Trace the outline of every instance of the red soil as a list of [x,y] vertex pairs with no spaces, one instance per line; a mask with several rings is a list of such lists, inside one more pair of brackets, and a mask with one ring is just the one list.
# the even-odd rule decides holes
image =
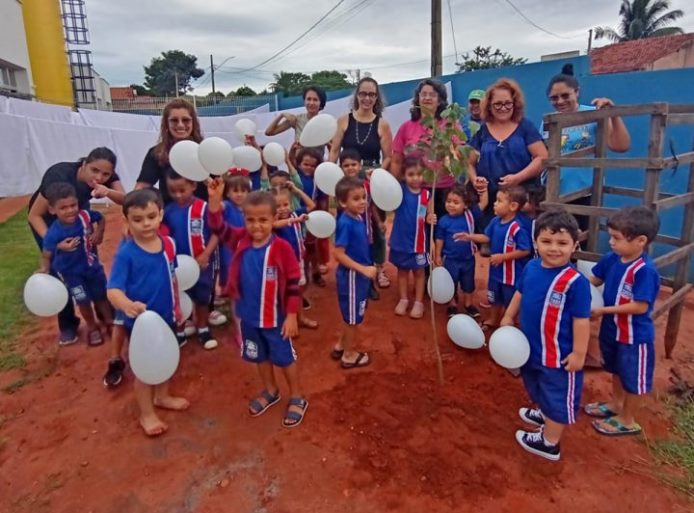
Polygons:
[[[41,378],[10,394],[2,393],[0,404],[0,511],[10,513],[54,513],[285,512],[519,512],[523,511],[662,512],[691,511],[692,503],[657,479],[655,463],[642,439],[606,439],[595,434],[585,415],[566,433],[561,463],[551,463],[521,451],[514,439],[514,430],[523,427],[516,410],[528,401],[521,382],[493,363],[485,349],[475,352],[458,349],[446,339],[443,307],[437,311],[446,382],[438,386],[428,319],[416,321],[392,315],[396,299],[395,287],[382,291],[382,300],[370,303],[363,332],[363,346],[371,351],[374,363],[365,369],[342,371],[328,356],[341,326],[331,273],[326,289],[311,288],[307,294],[315,306],[308,314],[322,323],[318,331],[303,331],[295,343],[303,382],[310,404],[305,422],[293,431],[280,426],[287,393],[281,403],[257,419],[247,415],[247,400],[260,390],[254,367],[241,361],[226,326],[216,330],[223,343],[217,351],[206,352],[192,342],[183,349],[181,365],[172,385],[173,391],[191,399],[190,411],[161,413],[171,429],[159,439],[146,439],[137,423],[129,373],[124,384],[111,392],[100,384],[108,356],[107,346],[91,349],[83,344],[57,349],[55,320],[37,320],[19,341],[29,363],[27,371],[0,373],[0,385],[5,386],[18,377]],[[659,398],[664,395],[671,365],[692,378],[694,367],[694,312],[687,310],[674,361],[662,357],[663,320],[659,322],[656,393],[649,397],[641,419],[649,440],[669,437],[670,420]],[[107,211],[109,226],[101,254],[109,263],[120,234],[118,207]],[[603,397],[610,386],[606,375],[593,371],[587,374],[584,402]],[[478,280],[482,291],[484,270],[479,267]]]

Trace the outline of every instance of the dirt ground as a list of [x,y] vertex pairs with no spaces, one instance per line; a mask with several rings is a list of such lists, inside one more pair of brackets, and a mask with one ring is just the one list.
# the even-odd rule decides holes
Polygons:
[[[428,316],[419,322],[391,314],[396,301],[395,287],[382,291],[382,300],[370,303],[363,332],[363,346],[372,352],[373,364],[363,369],[343,371],[328,357],[340,323],[332,272],[326,289],[310,288],[308,295],[315,307],[308,313],[322,323],[318,331],[303,331],[295,342],[302,379],[310,404],[304,424],[292,431],[281,426],[287,390],[283,402],[256,419],[247,414],[247,400],[260,390],[253,366],[243,363],[230,339],[228,325],[215,330],[221,340],[220,348],[210,353],[191,342],[182,350],[182,361],[171,388],[191,400],[192,408],[185,413],[163,412],[170,431],[159,439],[146,439],[137,424],[130,375],[117,390],[106,390],[101,383],[108,356],[108,347],[89,348],[83,343],[58,350],[55,320],[37,320],[19,341],[28,359],[28,370],[0,373],[0,387],[23,377],[31,381],[12,394],[0,393],[0,512],[7,513],[217,513],[477,512],[574,511],[605,512],[692,512],[692,502],[662,483],[643,438],[604,439],[595,434],[584,414],[562,442],[562,461],[554,464],[523,452],[514,441],[514,430],[523,427],[516,410],[528,401],[521,382],[492,362],[487,351],[458,350],[445,336],[445,311],[437,311],[446,379],[445,386],[437,383]],[[666,361],[662,354],[663,321],[658,321],[656,392],[649,398],[640,418],[648,440],[670,437],[670,423],[664,403],[670,367],[676,366],[691,379],[694,374],[694,308],[687,309],[674,360]],[[120,234],[118,207],[110,207],[107,216],[109,226],[102,252],[103,260],[109,263]],[[587,373],[584,402],[604,397],[609,387],[607,376],[593,370]],[[484,270],[478,266],[478,280],[482,291]]]

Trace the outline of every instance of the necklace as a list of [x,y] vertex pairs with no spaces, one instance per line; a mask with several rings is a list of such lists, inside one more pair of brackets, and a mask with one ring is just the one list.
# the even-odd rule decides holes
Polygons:
[[[356,116],[352,115],[354,120],[355,120],[355,139],[357,144],[361,146],[367,141],[369,137],[372,130],[373,125],[373,121],[369,123],[369,127],[366,135],[363,140],[359,141],[359,126],[360,122],[357,120]],[[378,117],[375,118],[378,119]]]

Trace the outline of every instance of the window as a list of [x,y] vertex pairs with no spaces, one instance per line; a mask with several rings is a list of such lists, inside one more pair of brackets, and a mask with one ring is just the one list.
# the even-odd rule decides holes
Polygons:
[[15,70],[6,68],[4,67],[0,67],[0,86],[11,88],[16,88],[17,86],[15,74]]

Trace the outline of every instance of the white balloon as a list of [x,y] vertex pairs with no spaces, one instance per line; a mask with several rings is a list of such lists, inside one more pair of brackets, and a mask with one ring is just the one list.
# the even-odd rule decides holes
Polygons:
[[334,217],[329,212],[317,210],[309,213],[306,225],[307,230],[317,238],[328,238],[334,233],[336,226],[336,222]]
[[591,300],[591,310],[604,307],[604,300],[602,292],[598,288],[592,284],[590,284]]
[[175,271],[179,289],[183,291],[190,289],[196,284],[200,276],[200,269],[199,265],[195,259],[189,255],[181,254],[176,256],[178,265]]
[[36,273],[29,277],[25,284],[23,294],[25,303],[29,311],[38,316],[52,316],[57,314],[64,308],[68,301],[69,297],[68,292],[63,282],[53,276],[43,273]]
[[447,324],[447,332],[449,337],[457,346],[468,349],[478,349],[484,346],[485,336],[478,323],[470,316],[462,314],[458,314],[451,317]]
[[222,138],[216,137],[210,137],[203,140],[200,144],[198,150],[198,157],[200,162],[207,172],[214,175],[222,175],[226,173],[229,168],[233,166],[233,151],[230,144]]
[[135,376],[142,382],[149,385],[157,385],[169,380],[178,367],[180,356],[180,350],[175,335],[171,329],[159,315],[152,311],[144,311],[135,321],[130,338],[129,351],[129,362]]
[[182,316],[184,320],[189,319],[192,314],[193,310],[193,304],[192,300],[189,295],[185,292],[179,290],[179,303]]
[[247,118],[243,118],[238,120],[235,124],[235,132],[238,138],[241,142],[245,142],[245,136],[252,135],[250,136],[255,136],[257,128],[256,123],[252,120]]
[[281,144],[274,142],[270,142],[264,146],[262,153],[264,159],[267,164],[273,166],[280,166],[284,164],[285,160],[285,153],[284,148]]
[[521,330],[513,326],[506,326],[496,329],[489,339],[489,349],[492,359],[499,365],[508,369],[517,369],[521,367],[528,361],[530,354],[530,346],[528,340]]
[[375,204],[381,209],[385,211],[394,211],[400,206],[403,196],[402,186],[394,176],[384,169],[378,168],[372,172],[370,183],[370,188],[371,196]]
[[234,160],[237,166],[244,168],[252,172],[256,172],[261,168],[262,164],[261,154],[255,147],[249,146],[240,146],[233,149]]
[[[198,150],[199,146],[196,142],[188,140],[184,140],[176,143],[171,149],[169,153],[169,157],[170,163],[174,170],[180,175],[188,179],[195,181],[202,181],[209,178],[209,174],[202,165],[198,158]],[[161,184],[164,186],[167,184]]]
[[576,267],[578,271],[588,278],[590,278],[593,274],[592,269],[596,264],[593,262],[582,260],[577,260]]
[[428,291],[435,303],[442,304],[447,304],[453,299],[455,292],[455,285],[451,276],[447,269],[444,267],[436,267],[432,272],[429,278],[428,285]]
[[337,130],[337,121],[332,115],[323,113],[315,116],[308,121],[301,133],[299,141],[303,147],[316,147],[324,145],[331,141]]
[[331,196],[335,196],[335,188],[338,181],[344,177],[344,173],[338,165],[332,162],[323,162],[316,168],[314,177],[316,186],[323,192]]

